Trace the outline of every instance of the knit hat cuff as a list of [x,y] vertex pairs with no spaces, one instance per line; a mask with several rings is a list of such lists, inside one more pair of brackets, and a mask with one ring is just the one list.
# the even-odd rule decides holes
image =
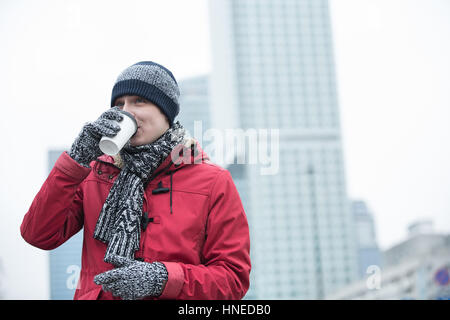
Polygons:
[[113,107],[116,99],[122,96],[127,95],[137,95],[144,98],[157,105],[160,109],[168,118],[171,127],[174,119],[179,112],[179,106],[162,91],[153,85],[140,80],[132,79],[117,82],[113,88],[111,100],[111,107]]

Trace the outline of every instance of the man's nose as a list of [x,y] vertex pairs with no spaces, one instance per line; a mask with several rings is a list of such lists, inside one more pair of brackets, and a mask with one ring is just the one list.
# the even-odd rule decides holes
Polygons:
[[128,112],[134,116],[132,117],[136,117],[134,113],[132,108],[131,107],[131,103],[125,102],[122,110]]

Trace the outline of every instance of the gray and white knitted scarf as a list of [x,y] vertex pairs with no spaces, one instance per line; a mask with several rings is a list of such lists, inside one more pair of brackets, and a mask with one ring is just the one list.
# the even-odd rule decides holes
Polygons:
[[104,259],[105,263],[111,261],[111,256],[120,256],[133,259],[135,251],[139,249],[144,188],[155,169],[162,163],[174,148],[177,145],[184,142],[186,132],[183,126],[177,120],[162,136],[152,143],[146,145],[134,147],[128,143],[120,152],[124,165],[113,185],[103,206],[98,219],[94,233],[94,238],[108,244]]

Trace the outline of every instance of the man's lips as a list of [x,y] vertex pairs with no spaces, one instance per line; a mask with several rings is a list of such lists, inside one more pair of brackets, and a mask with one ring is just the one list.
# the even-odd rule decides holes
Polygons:
[[131,138],[135,137],[138,132],[140,128],[141,127],[137,127],[136,131],[132,136]]

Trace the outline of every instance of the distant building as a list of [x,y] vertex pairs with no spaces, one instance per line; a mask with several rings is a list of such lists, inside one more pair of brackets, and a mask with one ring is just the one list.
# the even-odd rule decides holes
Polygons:
[[450,268],[450,235],[431,233],[430,225],[427,221],[426,225],[416,224],[408,230],[413,231],[408,239],[394,246],[383,253],[383,267],[367,275],[365,279],[355,282],[331,295],[327,296],[327,299],[380,299],[384,300],[417,299],[425,300],[444,299],[450,299],[450,282],[449,278]]
[[408,228],[408,239],[398,244],[383,252],[383,267],[389,267],[399,265],[408,260],[413,256],[424,256],[428,254],[431,249],[445,244],[444,235],[434,233],[431,221],[420,221],[411,224]]
[[[175,121],[179,121],[189,132],[193,137],[194,135],[194,126],[196,121],[201,123],[201,130],[203,131],[197,134],[203,134],[203,132],[211,127],[210,103],[209,98],[209,75],[200,76],[184,79],[179,81],[180,95],[180,112]],[[194,137],[196,138],[200,139],[202,137]]]
[[381,267],[381,254],[377,243],[375,229],[374,217],[367,207],[366,202],[359,200],[357,201],[352,201],[351,205],[353,217],[355,222],[357,237],[357,245],[358,267],[359,277],[362,278],[366,276],[368,267],[373,265]]
[[422,220],[411,224],[408,228],[408,237],[412,237],[419,234],[432,234],[434,233],[433,228],[433,224],[431,220]]
[[[77,282],[79,276],[79,272],[81,268],[81,258],[83,235],[82,229],[66,242],[57,248],[50,251],[49,254],[50,290],[50,300],[72,300],[74,295]],[[50,172],[58,158],[64,150],[50,150],[48,153],[48,172]]]

